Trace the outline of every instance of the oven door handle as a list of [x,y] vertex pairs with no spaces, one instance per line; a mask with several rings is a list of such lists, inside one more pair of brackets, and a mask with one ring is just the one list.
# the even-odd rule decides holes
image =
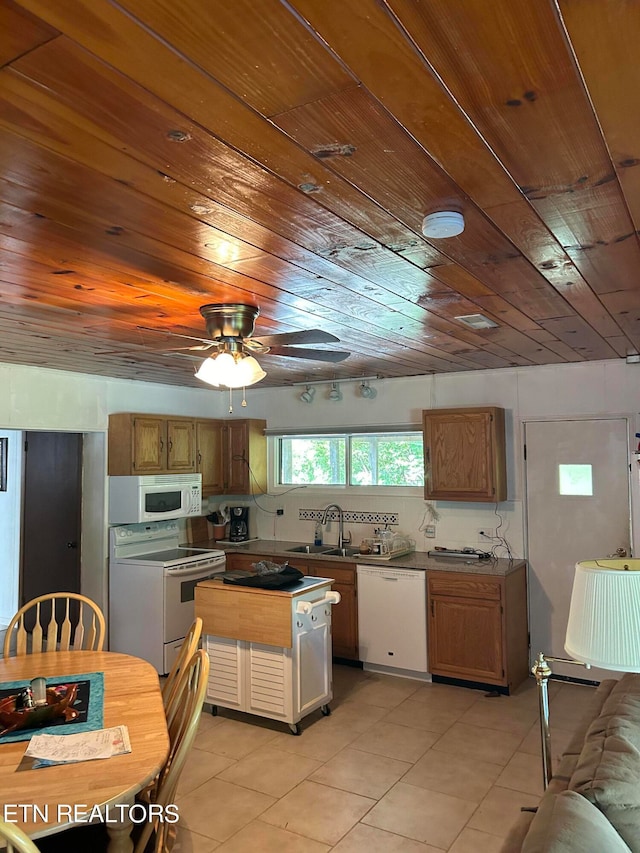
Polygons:
[[166,572],[167,576],[172,578],[188,580],[199,577],[203,580],[207,579],[213,574],[223,572],[225,567],[224,561],[217,564],[213,564],[206,567],[200,567],[189,570],[181,570],[173,571],[167,568]]

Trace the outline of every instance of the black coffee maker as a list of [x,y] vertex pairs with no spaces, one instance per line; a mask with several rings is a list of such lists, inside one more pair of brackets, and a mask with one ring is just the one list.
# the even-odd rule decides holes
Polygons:
[[229,540],[232,542],[239,542],[248,540],[249,536],[248,519],[248,507],[230,507],[230,514]]

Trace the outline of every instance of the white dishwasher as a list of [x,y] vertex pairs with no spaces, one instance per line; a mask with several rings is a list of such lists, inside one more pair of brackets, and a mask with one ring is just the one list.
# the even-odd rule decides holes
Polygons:
[[382,667],[421,673],[427,673],[426,573],[422,571],[366,565],[357,565],[358,630],[360,658],[367,670]]

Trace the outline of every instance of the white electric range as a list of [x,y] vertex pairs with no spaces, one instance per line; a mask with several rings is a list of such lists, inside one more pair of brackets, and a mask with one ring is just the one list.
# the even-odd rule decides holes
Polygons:
[[179,526],[175,520],[113,526],[110,531],[109,595],[109,647],[111,651],[126,653],[146,659],[162,674],[168,673],[195,616],[194,593],[196,584],[225,571],[225,552],[220,550],[196,550],[179,544]]

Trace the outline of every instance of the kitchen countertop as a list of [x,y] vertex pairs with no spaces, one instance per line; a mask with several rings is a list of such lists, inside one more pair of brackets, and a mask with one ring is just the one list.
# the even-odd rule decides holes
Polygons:
[[328,560],[338,564],[347,562],[375,566],[382,568],[402,568],[425,571],[457,572],[505,577],[525,565],[525,561],[519,558],[511,560],[502,558],[493,560],[488,560],[429,557],[426,552],[415,552],[394,558],[385,560],[365,555],[355,555],[349,558],[323,554],[290,553],[289,549],[306,543],[294,541],[268,540],[257,539],[249,542],[226,545],[211,539],[191,544],[193,548],[222,549],[228,554],[238,553],[249,555],[253,554],[273,558],[286,558],[294,568],[297,561]]

